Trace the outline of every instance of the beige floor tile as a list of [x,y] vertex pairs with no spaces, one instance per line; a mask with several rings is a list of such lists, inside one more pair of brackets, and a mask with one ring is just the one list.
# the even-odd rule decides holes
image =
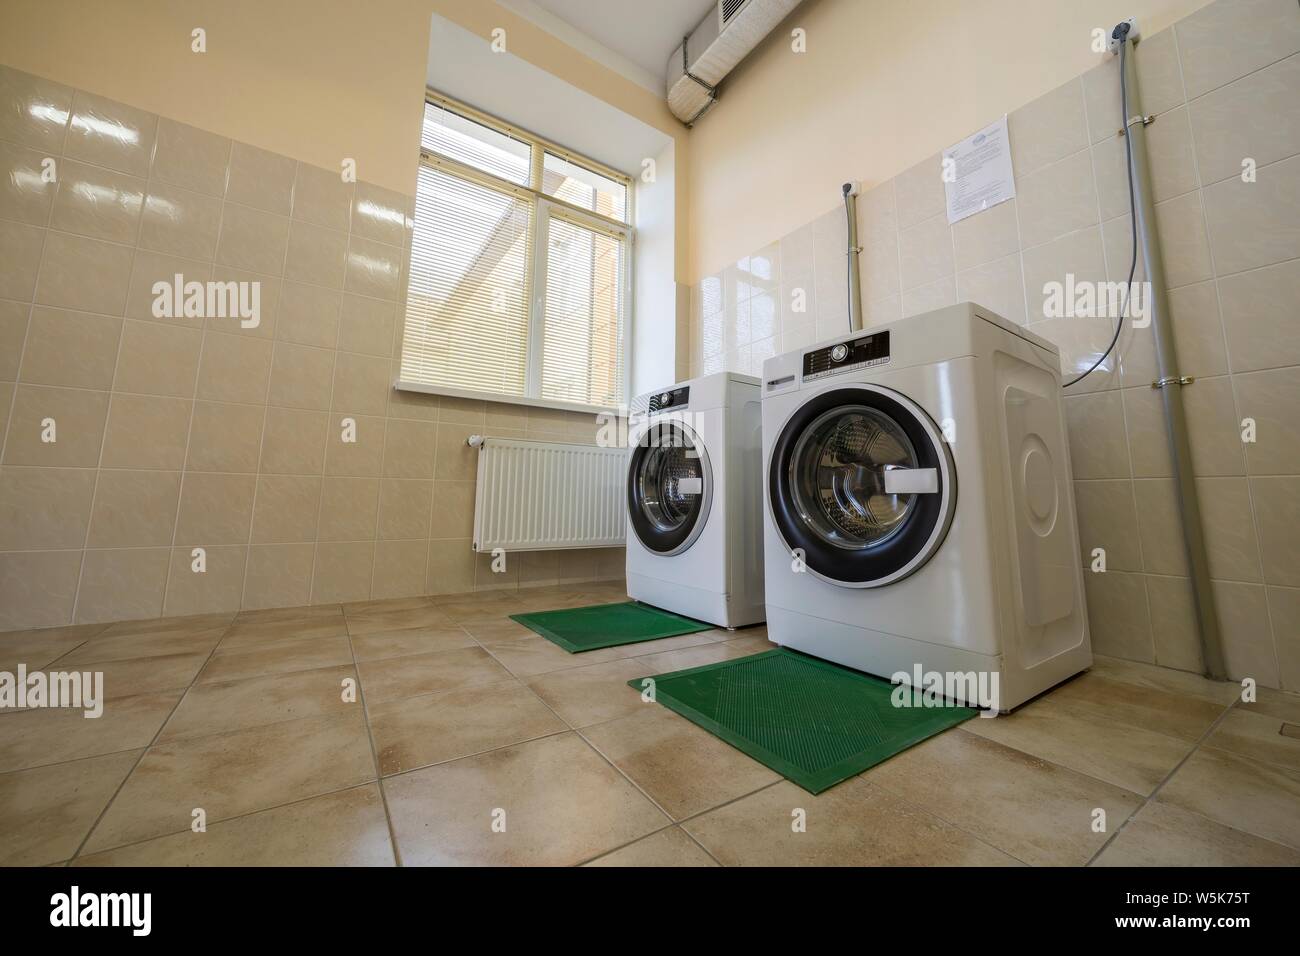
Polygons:
[[463,625],[463,629],[484,646],[511,642],[523,638],[539,636],[534,631],[508,618],[474,621]]
[[141,751],[129,751],[0,775],[0,832],[5,836],[0,842],[0,866],[39,866],[67,859],[73,855],[101,812],[139,757]]
[[310,637],[286,639],[267,644],[227,649],[218,648],[200,674],[198,680],[201,684],[350,664],[353,659],[347,636],[337,635],[329,637]]
[[11,671],[16,670],[18,663],[24,663],[29,670],[41,668],[69,652],[104,630],[105,625],[95,624],[7,632],[0,634],[0,669]]
[[221,639],[225,630],[223,626],[192,631],[171,629],[150,632],[111,634],[107,631],[89,640],[57,661],[59,667],[80,666],[86,664],[211,651]]
[[1145,663],[1095,655],[1091,673],[1119,681],[1178,694],[1184,694],[1227,705],[1238,696],[1240,688],[1236,683],[1209,680],[1201,675]]
[[182,832],[79,858],[73,862],[74,866],[390,866],[395,862],[382,801],[377,785],[372,783],[216,823],[204,833]]
[[505,595],[513,592],[482,592],[492,596],[484,600],[460,601],[435,605],[439,611],[456,624],[464,624],[479,621],[502,621],[509,620],[508,614],[522,613],[528,610],[522,603]]
[[1300,737],[1283,734],[1283,726],[1289,722],[1280,717],[1257,711],[1249,711],[1237,706],[1220,722],[1207,740],[1205,745],[1300,772]]
[[780,775],[667,708],[653,704],[643,704],[639,710],[629,716],[583,729],[582,735],[674,819],[679,821],[754,791],[781,779]]
[[[787,780],[683,823],[683,828],[724,865],[779,866],[813,866],[958,865],[981,866],[1015,865],[1017,861],[966,833],[857,776],[815,797]],[[796,811],[803,811],[803,832],[796,832]]]
[[542,589],[520,589],[517,593],[517,599],[525,609],[525,613],[564,609],[588,606],[603,603],[612,603],[620,599],[609,599],[577,590],[564,590],[552,591],[548,588],[546,593],[533,593]]
[[344,635],[348,632],[343,614],[336,614],[285,618],[270,620],[238,620],[226,633],[221,642],[221,649],[259,646],[283,640],[290,640],[312,637],[323,638]]
[[1261,687],[1257,689],[1257,700],[1250,703],[1237,703],[1237,709],[1252,713],[1264,713],[1291,723],[1300,723],[1300,694],[1293,693]]
[[354,694],[351,702],[344,700],[344,680],[357,678],[353,665],[338,666],[223,682],[197,684],[189,690],[157,739],[162,743],[183,738],[225,732],[295,719],[341,714],[360,708],[359,695]]
[[529,679],[525,682],[570,726],[581,727],[629,715],[643,706],[638,692],[627,685],[626,681],[647,675],[644,658],[634,658],[560,670]]
[[181,616],[174,616],[117,622],[109,625],[102,633],[102,637],[114,637],[124,635],[195,633],[228,626],[235,620],[235,612],[216,613]]
[[367,706],[404,697],[446,692],[467,687],[514,680],[511,674],[480,647],[469,647],[460,649],[359,663],[358,668]]
[[475,640],[461,629],[455,627],[435,628],[418,627],[407,629],[371,632],[351,635],[351,644],[356,661],[368,661],[415,655],[475,646]]
[[[665,816],[575,734],[562,734],[388,778],[384,785],[401,860],[408,865],[572,865],[630,842],[669,823]],[[494,821],[504,819],[504,832],[493,832]]]
[[151,747],[127,781],[86,844],[87,853],[190,829],[193,809],[203,808],[209,825],[225,819],[367,782],[375,777],[374,762],[360,709],[351,713],[278,723],[221,734],[177,740]]
[[432,606],[426,605],[419,608],[389,611],[380,613],[369,613],[362,615],[347,615],[348,632],[354,635],[393,630],[415,628],[446,629],[453,627],[454,623],[450,617]]
[[429,596],[411,596],[413,597],[389,598],[357,602],[350,602],[343,605],[343,611],[348,616],[359,616],[376,615],[400,611],[427,609],[433,606]]
[[[959,827],[1024,862],[1039,865],[1083,865],[1102,847],[1107,837],[1141,804],[1139,798],[1131,792],[955,728],[934,737],[865,772],[867,780]],[[1095,808],[1105,809],[1107,834],[1092,830]]]
[[509,640],[484,644],[490,653],[521,679],[570,668],[649,655],[714,643],[724,632],[708,631],[576,653],[572,653],[535,633],[526,631],[525,635]]
[[1227,826],[1300,849],[1300,773],[1205,746],[1195,752],[1156,796],[1158,801],[1196,812]]
[[1226,703],[1219,703],[1185,693],[1116,679],[1096,673],[1085,673],[1053,689],[1043,698],[1062,708],[1081,714],[1088,714],[1193,742],[1198,741],[1226,708]]
[[659,831],[620,849],[584,864],[589,867],[715,867],[720,865],[679,827],[674,826]]
[[105,701],[102,715],[97,718],[85,718],[81,709],[35,709],[0,715],[0,772],[64,762],[92,756],[142,748],[150,743],[175,706],[182,693],[180,689]]
[[258,622],[269,622],[287,620],[337,617],[343,614],[342,606],[335,604],[314,605],[287,607],[278,607],[239,611],[234,624]]
[[1155,800],[1144,806],[1096,859],[1093,866],[1300,866],[1300,851],[1215,822],[1201,815]]
[[476,686],[447,693],[403,698],[369,706],[369,716],[381,773],[387,776],[565,731],[567,727],[526,687],[514,681],[481,687]]
[[1193,748],[1192,742],[1116,722],[1058,704],[1050,697],[1033,702],[1009,715],[971,720],[961,725],[964,730],[1143,795],[1147,797]]
[[209,651],[194,652],[100,663],[87,666],[94,671],[101,671],[104,675],[104,691],[106,699],[110,699],[168,690],[185,688],[190,685],[209,656]]

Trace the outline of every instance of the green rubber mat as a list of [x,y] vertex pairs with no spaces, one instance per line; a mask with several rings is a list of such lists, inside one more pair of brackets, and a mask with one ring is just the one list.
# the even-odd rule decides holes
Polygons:
[[572,653],[647,641],[713,629],[711,625],[635,602],[618,603],[512,615],[511,618]]
[[[975,716],[979,711],[964,707],[894,707],[891,697],[895,684],[783,648],[750,656],[654,676],[654,700],[704,728],[815,795],[937,733]],[[645,692],[644,677],[627,682],[632,687]]]

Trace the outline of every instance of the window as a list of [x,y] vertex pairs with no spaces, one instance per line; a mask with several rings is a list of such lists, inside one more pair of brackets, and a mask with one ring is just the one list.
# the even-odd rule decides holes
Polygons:
[[627,177],[431,92],[425,105],[399,388],[520,400],[528,403],[610,408],[626,402],[626,319],[629,288],[631,180]]

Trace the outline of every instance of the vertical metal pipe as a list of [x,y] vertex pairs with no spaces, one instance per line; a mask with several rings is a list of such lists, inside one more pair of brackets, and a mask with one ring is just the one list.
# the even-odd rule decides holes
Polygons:
[[1150,291],[1149,305],[1158,376],[1152,386],[1161,391],[1187,558],[1196,611],[1205,673],[1216,680],[1225,678],[1220,634],[1209,571],[1198,497],[1193,471],[1181,387],[1191,383],[1180,374],[1167,303],[1167,289],[1156,229],[1140,95],[1132,48],[1122,60],[1129,96],[1129,117],[1123,117],[1126,135],[1130,137],[1132,176],[1140,247]]
[[858,241],[856,210],[856,190],[853,183],[845,183],[842,188],[846,211],[847,229],[847,252],[848,312],[850,332],[856,332],[863,328],[861,309],[861,288],[859,255],[861,251]]

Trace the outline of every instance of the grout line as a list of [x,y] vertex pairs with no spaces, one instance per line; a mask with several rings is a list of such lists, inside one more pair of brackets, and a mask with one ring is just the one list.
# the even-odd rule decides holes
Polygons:
[[352,672],[357,685],[358,702],[361,707],[362,720],[365,728],[375,773],[375,783],[379,792],[388,830],[391,851],[393,855],[395,866],[403,866],[400,850],[396,836],[382,774],[368,706],[360,674],[351,632],[347,625],[345,611],[344,618],[345,634],[352,662]]
[[220,638],[214,643],[203,663],[196,671],[193,678],[180,695],[166,716],[160,723],[149,743],[142,748],[139,756],[131,768],[118,785],[78,844],[76,850],[70,855],[69,860],[77,858],[114,803],[151,749],[155,746],[162,733],[184,701],[216,651],[232,624],[227,624]]

